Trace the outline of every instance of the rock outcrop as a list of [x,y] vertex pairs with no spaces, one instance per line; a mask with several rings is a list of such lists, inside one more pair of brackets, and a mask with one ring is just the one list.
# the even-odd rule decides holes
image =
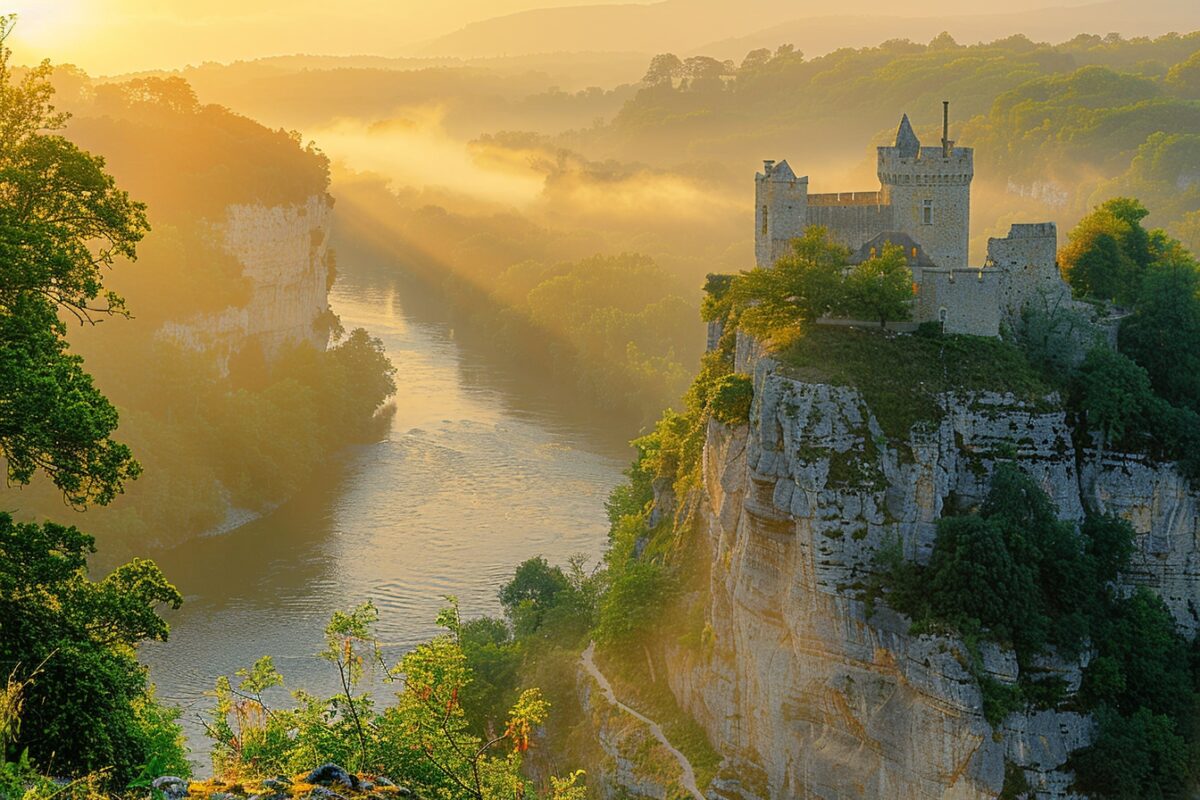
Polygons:
[[[1005,394],[979,393],[943,397],[941,420],[913,430],[907,443],[889,441],[857,390],[791,378],[780,364],[739,351],[739,364],[754,370],[755,398],[750,425],[730,428],[711,421],[704,453],[701,526],[712,569],[704,612],[713,644],[699,650],[666,643],[671,689],[727,760],[722,773],[709,789],[709,797],[928,798],[974,800],[996,797],[1018,767],[1037,798],[1072,797],[1068,755],[1089,743],[1094,726],[1089,716],[1055,709],[1012,714],[995,728],[983,717],[980,685],[964,666],[969,663],[965,644],[945,637],[910,635],[908,621],[882,606],[868,614],[865,588],[878,550],[897,542],[907,557],[925,562],[932,550],[938,517],[981,501],[998,458],[1014,458],[1040,482],[1064,519],[1080,520],[1086,507],[1117,512],[1131,521],[1138,533],[1133,580],[1160,592],[1189,636],[1198,629],[1197,496],[1173,469],[1126,457],[1079,459],[1065,412],[1054,396],[1032,405]],[[1013,653],[985,644],[980,655],[991,678],[1011,685],[1019,676]],[[1038,668],[1056,672],[1074,691],[1086,662],[1046,659]]]
[[323,349],[327,342],[328,293],[330,272],[328,244],[332,211],[327,195],[313,195],[303,204],[286,206],[234,205],[227,207],[224,221],[212,224],[212,236],[243,264],[243,273],[251,283],[250,300],[244,305],[164,324],[158,335],[194,349],[203,349],[216,355],[222,371],[228,368],[230,357],[249,348],[258,348],[268,360],[285,345],[306,342]]

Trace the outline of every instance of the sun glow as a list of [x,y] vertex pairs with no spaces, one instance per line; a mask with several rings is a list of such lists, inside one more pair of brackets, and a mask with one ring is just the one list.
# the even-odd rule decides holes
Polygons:
[[19,18],[10,43],[19,61],[33,61],[48,57],[55,61],[69,60],[77,46],[85,42],[93,21],[84,0],[11,0],[3,5],[6,13],[15,13]]

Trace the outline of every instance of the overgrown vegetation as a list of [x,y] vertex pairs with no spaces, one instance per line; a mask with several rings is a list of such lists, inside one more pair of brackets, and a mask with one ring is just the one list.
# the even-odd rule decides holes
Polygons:
[[784,347],[776,356],[798,378],[858,388],[888,438],[904,442],[915,424],[936,425],[943,415],[942,398],[947,393],[994,391],[1007,392],[1034,406],[1042,404],[1053,390],[1032,367],[1016,347],[994,339],[952,335],[892,335],[868,330],[813,327]]
[[[540,795],[520,770],[536,728],[544,723],[551,708],[536,688],[522,691],[496,727],[481,735],[474,732],[463,700],[474,678],[455,599],[437,617],[446,632],[412,649],[396,665],[385,664],[372,628],[378,614],[369,602],[349,612],[335,612],[326,630],[326,648],[318,655],[336,668],[342,692],[324,699],[300,690],[293,692],[295,708],[271,708],[262,693],[285,682],[268,655],[239,673],[236,688],[226,676],[218,680],[207,734],[214,739],[213,762],[221,778],[239,783],[308,770],[312,765],[335,762],[356,772],[392,776],[404,780],[409,789],[428,796],[476,799],[539,796],[561,800],[583,798],[582,772],[549,780]],[[394,702],[381,711],[360,685],[368,670],[377,670],[383,680],[403,682]]]
[[[1098,715],[1097,737],[1090,747],[1072,756],[1080,787],[1095,796],[1122,798],[1177,796],[1196,764],[1189,761],[1195,734],[1192,722],[1197,703],[1187,644],[1161,600],[1144,588],[1126,596],[1115,584],[1133,552],[1133,530],[1126,521],[1111,516],[1089,516],[1080,526],[1058,519],[1052,502],[1031,477],[1012,464],[1002,463],[996,468],[988,496],[976,513],[941,518],[929,564],[918,565],[891,551],[881,557],[879,579],[888,603],[913,618],[913,632],[943,632],[961,636],[970,651],[970,667],[983,689],[985,715],[996,726],[1009,714],[1029,706],[1057,706],[1065,700],[1062,688],[1036,678],[1035,657],[1049,652],[1072,659],[1086,649],[1093,652],[1076,703]],[[1014,649],[1021,672],[1016,685],[1004,685],[985,675],[977,642],[984,637]]]
[[1200,460],[1197,456],[1200,433],[1200,390],[1196,358],[1200,348],[1200,265],[1183,244],[1160,229],[1147,230],[1142,223],[1150,213],[1138,200],[1120,197],[1100,205],[1071,232],[1069,242],[1060,255],[1063,270],[1076,295],[1093,302],[1131,309],[1119,322],[1118,352],[1101,343],[1077,366],[1061,359],[1038,358],[1044,349],[1034,348],[1033,359],[1058,372],[1054,380],[1068,389],[1071,406],[1079,411],[1082,431],[1098,433],[1100,446],[1134,452],[1145,452],[1158,459],[1175,461],[1193,482],[1200,477]]
[[881,328],[886,322],[910,319],[913,293],[912,275],[903,247],[888,243],[880,254],[851,267],[849,250],[831,240],[825,227],[809,226],[802,236],[792,241],[793,250],[769,267],[758,267],[733,277],[729,290],[733,307],[738,310],[740,327],[764,339],[829,315],[880,321]]

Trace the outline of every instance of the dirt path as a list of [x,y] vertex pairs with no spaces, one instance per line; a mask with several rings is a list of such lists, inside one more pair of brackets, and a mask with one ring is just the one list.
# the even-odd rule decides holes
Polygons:
[[684,788],[697,800],[705,800],[705,797],[697,785],[693,768],[686,756],[670,743],[659,724],[618,700],[610,683],[597,666],[594,659],[595,644],[593,640],[581,656],[581,661],[585,669],[597,682],[608,700],[622,710],[648,726],[651,733],[679,763],[682,773],[680,781]]

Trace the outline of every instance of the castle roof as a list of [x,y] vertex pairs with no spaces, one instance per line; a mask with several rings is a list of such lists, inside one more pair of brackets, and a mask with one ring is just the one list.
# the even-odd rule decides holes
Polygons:
[[902,247],[908,259],[910,266],[932,267],[936,266],[932,260],[915,240],[907,234],[896,231],[885,231],[866,242],[851,255],[849,263],[855,265],[862,263],[877,255],[881,255],[886,244],[890,244]]
[[913,130],[907,114],[904,114],[901,121],[897,134],[895,146],[899,151],[899,156],[906,158],[913,158],[918,156],[920,152],[921,146],[920,142]]
[[796,179],[796,175],[786,160],[782,160],[773,166],[770,171],[769,176],[772,180],[785,181],[791,181]]

